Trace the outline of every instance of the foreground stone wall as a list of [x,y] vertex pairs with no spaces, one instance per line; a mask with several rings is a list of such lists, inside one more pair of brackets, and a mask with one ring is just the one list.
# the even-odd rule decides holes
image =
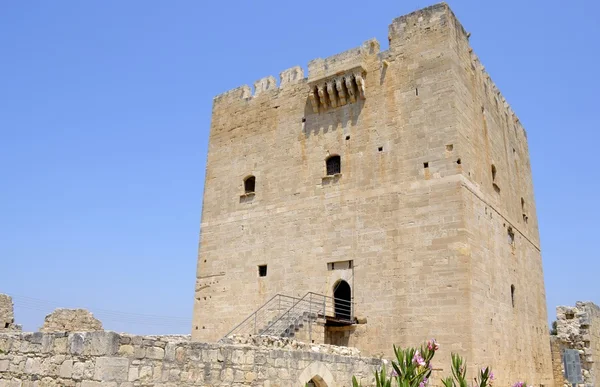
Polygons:
[[557,314],[557,335],[552,340],[552,357],[556,386],[569,385],[564,378],[564,367],[562,361],[562,353],[563,349],[575,349],[579,351],[583,377],[585,386],[597,386],[600,381],[600,307],[591,302],[577,302],[575,306],[560,306],[556,308]]
[[191,342],[188,336],[137,336],[100,331],[81,333],[0,333],[0,387],[17,386],[111,387],[148,386],[303,386],[311,379],[329,386],[351,386],[352,374],[362,378],[367,385],[372,382],[372,371],[381,363],[378,359],[361,357],[355,349],[322,345],[303,344],[293,340],[266,338],[235,339],[223,344],[211,344]]

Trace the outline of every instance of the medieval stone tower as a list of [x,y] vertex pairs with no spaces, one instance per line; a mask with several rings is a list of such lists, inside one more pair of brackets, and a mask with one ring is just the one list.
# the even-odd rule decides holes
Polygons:
[[245,85],[214,98],[204,195],[192,334],[193,340],[216,341],[277,293],[300,298],[308,292],[351,299],[353,324],[324,328],[322,335],[311,339],[354,346],[369,354],[391,353],[393,344],[407,347],[434,336],[443,346],[436,364],[448,372],[450,351],[465,355],[472,368],[491,364],[502,386],[522,378],[535,385],[553,385],[541,255],[526,132],[470,47],[467,34],[446,4],[439,4],[395,19],[389,27],[389,50],[381,51],[377,40],[370,40],[357,48],[308,63],[308,78],[300,66],[281,72],[279,86],[273,76],[256,81],[253,92]]

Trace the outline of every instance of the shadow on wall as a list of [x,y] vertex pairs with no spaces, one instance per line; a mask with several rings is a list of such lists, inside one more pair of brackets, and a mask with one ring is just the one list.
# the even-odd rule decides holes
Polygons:
[[353,103],[347,104],[341,107],[333,108],[317,113],[313,112],[313,108],[307,97],[304,112],[304,116],[303,131],[306,138],[310,138],[311,134],[316,135],[320,133],[325,133],[336,130],[340,123],[343,130],[348,127],[357,125],[358,120],[366,100],[360,99]]

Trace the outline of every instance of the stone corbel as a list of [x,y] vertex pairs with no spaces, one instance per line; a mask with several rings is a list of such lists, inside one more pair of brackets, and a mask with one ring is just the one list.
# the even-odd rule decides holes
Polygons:
[[312,107],[314,113],[318,113],[319,109],[318,108],[318,98],[316,94],[315,93],[315,89],[313,88],[312,87],[309,93],[309,99],[311,103]]
[[322,84],[317,86],[318,93],[320,101],[320,103],[323,107],[325,109],[329,108],[328,107],[327,96],[324,83]]
[[352,103],[356,102],[356,98],[354,90],[353,80],[351,75],[348,75],[344,77],[347,90],[348,90],[348,95],[351,103]]
[[365,99],[365,89],[364,80],[361,74],[359,73],[354,74],[355,78],[359,93],[360,97],[360,98]]
[[346,95],[345,91],[343,87],[343,79],[342,77],[338,77],[335,81],[336,88],[338,93],[338,96],[340,101],[340,105],[346,105]]
[[326,83],[327,92],[329,97],[329,100],[332,108],[336,108],[337,106],[337,100],[335,94],[335,86],[333,81],[330,81]]

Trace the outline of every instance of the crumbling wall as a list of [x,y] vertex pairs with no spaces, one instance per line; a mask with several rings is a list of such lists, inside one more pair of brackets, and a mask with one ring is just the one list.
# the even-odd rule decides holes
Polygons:
[[14,318],[14,311],[12,299],[10,296],[4,294],[0,294],[0,332],[3,331],[21,330],[21,326],[16,324]]
[[210,344],[191,342],[189,336],[136,336],[103,331],[70,333],[0,333],[0,386],[29,385],[32,380],[47,386],[80,387],[130,387],[135,385],[156,386],[303,386],[314,377],[326,382],[328,386],[351,386],[352,375],[357,375],[367,385],[372,384],[373,370],[381,364],[380,359],[361,357],[357,350],[351,348],[299,343],[294,340],[264,337],[234,338],[225,343]]
[[92,313],[84,309],[64,309],[60,308],[46,316],[43,326],[40,329],[41,332],[84,332],[99,331],[103,330],[102,323],[92,315]]
[[591,302],[577,302],[575,306],[560,306],[556,308],[557,314],[557,330],[556,338],[551,339],[552,357],[556,385],[568,385],[564,379],[564,366],[562,362],[562,353],[563,349],[574,349],[579,351],[583,377],[585,386],[596,386],[600,379],[600,307]]

